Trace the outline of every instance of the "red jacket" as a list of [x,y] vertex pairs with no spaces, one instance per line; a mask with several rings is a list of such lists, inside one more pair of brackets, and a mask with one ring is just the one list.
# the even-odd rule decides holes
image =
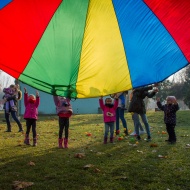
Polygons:
[[40,102],[40,98],[38,97],[36,97],[36,101],[33,103],[29,102],[28,99],[28,93],[24,93],[24,102],[25,108],[24,119],[36,119],[37,121],[38,117],[38,107]]
[[116,110],[118,106],[118,99],[116,99],[114,100],[114,104],[112,108],[108,108],[110,107],[104,105],[103,100],[104,99],[99,99],[99,103],[101,108],[103,111],[104,122],[115,122],[116,120]]

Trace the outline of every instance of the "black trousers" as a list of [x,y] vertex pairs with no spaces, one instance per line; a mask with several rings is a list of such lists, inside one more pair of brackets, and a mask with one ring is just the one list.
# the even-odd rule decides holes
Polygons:
[[59,139],[62,139],[63,133],[64,128],[65,130],[65,137],[67,140],[68,136],[69,122],[69,118],[65,117],[59,117]]
[[34,138],[36,138],[36,119],[26,119],[26,135],[29,135],[31,127],[32,127],[33,137]]
[[166,124],[166,129],[168,133],[169,137],[169,139],[167,140],[174,142],[176,142],[176,138],[175,129],[175,125],[173,124]]

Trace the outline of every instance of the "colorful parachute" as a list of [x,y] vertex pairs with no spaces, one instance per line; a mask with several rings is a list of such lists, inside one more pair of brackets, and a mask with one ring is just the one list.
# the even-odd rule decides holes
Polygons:
[[47,93],[80,98],[96,97],[102,95],[106,95],[162,81],[190,63],[190,0],[76,0],[0,0],[0,69],[1,69],[15,78],[23,82]]

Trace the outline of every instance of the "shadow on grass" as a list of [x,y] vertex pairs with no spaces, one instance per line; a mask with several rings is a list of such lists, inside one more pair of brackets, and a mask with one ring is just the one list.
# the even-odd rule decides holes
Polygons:
[[[181,143],[174,145],[169,145],[164,142],[158,142],[159,147],[150,148],[150,142],[142,141],[136,146],[130,142],[130,138],[120,141],[115,140],[114,144],[109,143],[105,145],[102,144],[102,138],[87,137],[84,142],[83,139],[77,140],[71,137],[69,144],[69,149],[57,149],[57,142],[49,141],[40,137],[38,147],[27,146],[16,142],[13,144],[19,144],[21,145],[12,146],[15,137],[13,133],[5,138],[6,148],[3,153],[9,155],[0,157],[0,162],[1,160],[0,169],[2,173],[0,180],[0,189],[11,189],[11,185],[13,181],[21,181],[34,182],[33,186],[26,188],[29,189],[67,189],[71,190],[78,189],[116,189],[114,190],[123,189],[141,190],[156,189],[188,189],[189,182],[188,181],[190,176],[188,171],[190,165],[185,162],[184,157],[186,156],[180,147]],[[85,158],[75,158],[75,153],[85,153]],[[93,164],[88,169],[84,169],[84,165]],[[34,166],[29,165],[30,162],[34,162]],[[162,155],[166,158],[159,158],[159,155]],[[11,145],[6,141],[12,141]]]

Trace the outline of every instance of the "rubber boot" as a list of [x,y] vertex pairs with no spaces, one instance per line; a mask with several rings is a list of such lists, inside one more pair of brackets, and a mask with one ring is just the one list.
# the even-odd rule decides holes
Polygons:
[[68,138],[64,138],[64,148],[68,148]]
[[22,124],[21,123],[17,126],[19,126],[19,131],[17,132],[23,132]]
[[63,138],[59,139],[58,140],[58,148],[63,148],[62,144],[63,142]]
[[113,139],[114,141],[113,137],[110,137],[110,143],[113,143]]
[[24,144],[29,145],[30,145],[29,135],[26,134],[25,137]]
[[104,137],[104,144],[107,144],[107,137]]
[[11,132],[11,125],[9,125],[8,124],[7,129],[5,132]]
[[37,138],[33,138],[33,146],[37,146]]

